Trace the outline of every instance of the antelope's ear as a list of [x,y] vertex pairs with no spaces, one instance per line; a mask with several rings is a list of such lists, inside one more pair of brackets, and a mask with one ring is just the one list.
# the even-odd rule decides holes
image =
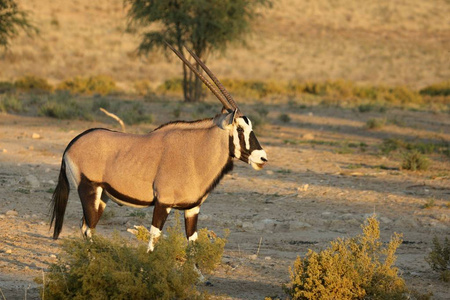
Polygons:
[[227,114],[233,111],[229,109],[227,109],[224,105],[221,110],[221,114]]
[[218,126],[222,129],[229,129],[233,124],[237,115],[237,109],[233,110],[235,111],[230,111],[226,110],[226,112],[222,114],[218,115],[218,116],[215,121]]

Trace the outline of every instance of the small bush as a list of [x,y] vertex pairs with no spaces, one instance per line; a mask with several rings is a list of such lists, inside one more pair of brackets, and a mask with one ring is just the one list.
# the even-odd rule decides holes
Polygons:
[[15,91],[15,87],[13,83],[5,81],[0,81],[0,94],[6,93],[10,93]]
[[33,75],[29,75],[23,77],[16,80],[14,84],[16,88],[17,89],[21,91],[30,92],[30,91],[35,92],[50,92],[54,89],[53,88],[48,82],[46,79],[42,78]]
[[[196,264],[209,267],[211,265],[202,263],[200,253],[206,257],[210,256],[221,257],[225,240],[209,235],[204,240],[204,233],[200,234],[198,242],[188,246],[178,221],[174,227],[168,229],[168,235],[160,238],[153,252],[147,254],[147,244],[141,242],[136,246],[132,245],[116,233],[111,240],[97,235],[93,235],[92,242],[80,238],[68,239],[63,242],[63,253],[58,258],[58,262],[50,266],[50,270],[45,276],[45,283],[40,277],[34,280],[41,284],[41,295],[45,295],[45,299],[203,299],[208,296],[196,290],[195,284],[198,280],[199,275],[194,266]],[[215,249],[207,248],[197,248],[196,244],[203,245],[217,245],[222,251],[212,253]]]
[[93,118],[87,107],[83,105],[77,101],[71,96],[64,93],[56,93],[56,94],[48,96],[46,100],[41,99],[42,103],[39,109],[39,115],[60,119],[75,119],[92,120]]
[[103,75],[96,76],[92,76],[87,78],[80,77],[76,77],[72,79],[66,80],[60,83],[57,87],[58,90],[62,90],[69,91],[73,94],[82,94],[91,95],[96,94],[105,95],[117,92],[118,90],[115,81],[111,77]]
[[156,89],[158,91],[156,92],[160,92],[164,93],[166,92],[177,93],[182,93],[183,89],[183,80],[180,78],[173,78],[167,80]]
[[384,139],[382,143],[379,147],[382,153],[386,155],[393,151],[399,150],[403,150],[414,151],[424,154],[434,153],[438,153],[449,156],[450,143],[446,141],[434,142],[423,142],[425,141],[410,142],[398,139],[392,138]]
[[134,102],[131,106],[131,108],[126,109],[122,109],[122,110],[117,112],[118,116],[127,124],[134,125],[132,124],[151,123],[153,122],[153,117],[152,115],[145,112],[143,103],[141,102]]
[[369,103],[360,104],[358,107],[358,111],[362,113],[374,111],[380,112],[382,113],[386,112],[386,106],[378,103],[369,102]]
[[432,198],[428,200],[427,200],[425,204],[422,207],[422,208],[427,209],[434,207],[436,204],[434,199]]
[[278,118],[278,120],[284,123],[289,123],[291,120],[290,116],[287,114],[280,114]]
[[450,81],[445,81],[443,82],[437,83],[426,87],[420,90],[420,94],[422,95],[437,96],[450,96]]
[[366,126],[364,126],[368,129],[379,129],[386,125],[386,119],[381,119],[371,118],[366,122]]
[[8,96],[1,97],[0,100],[0,112],[17,113],[23,112],[25,109],[21,100],[20,100],[14,95],[6,95]]
[[389,102],[405,104],[410,103],[420,103],[423,101],[422,97],[418,92],[412,91],[406,87],[402,86],[398,86],[400,87],[395,87],[389,90],[389,93],[386,94],[384,98]]
[[380,240],[379,223],[374,216],[367,219],[366,223],[362,226],[363,234],[350,239],[341,239],[331,242],[331,247],[318,253],[310,249],[304,258],[298,257],[294,264],[294,269],[290,268],[290,274],[291,282],[284,288],[291,299],[407,299],[405,282],[398,274],[398,270],[394,265],[396,259],[395,253],[402,241],[400,235],[395,233],[385,248]]
[[390,138],[388,139],[384,139],[381,145],[379,146],[382,153],[386,155],[392,152],[401,148],[405,147],[406,143],[404,141],[397,139]]
[[417,150],[413,150],[404,154],[402,165],[402,169],[414,171],[423,171],[427,170],[430,164],[429,160],[421,153]]
[[141,81],[136,81],[134,84],[134,88],[137,93],[138,94],[144,96],[148,94],[153,92],[151,86],[150,82],[147,80],[139,80]]
[[[185,251],[186,259],[195,263],[196,267],[203,273],[210,274],[217,266],[221,260],[226,242],[226,238],[228,235],[228,231],[225,231],[225,238],[220,238],[212,231],[203,228],[198,231],[198,238],[194,243],[190,242]],[[172,228],[168,228],[169,235],[176,236],[177,239],[185,240],[184,236],[181,230],[179,215],[176,211],[175,217],[176,219],[176,225]],[[144,226],[135,226],[136,230],[134,233],[138,240],[144,241],[147,245],[150,237],[149,231]],[[160,241],[158,240],[155,248],[155,252],[160,246]],[[166,246],[166,243],[161,244]]]
[[442,245],[437,236],[433,237],[433,248],[426,259],[431,268],[435,271],[440,272],[440,279],[446,282],[450,282],[450,239],[446,238]]

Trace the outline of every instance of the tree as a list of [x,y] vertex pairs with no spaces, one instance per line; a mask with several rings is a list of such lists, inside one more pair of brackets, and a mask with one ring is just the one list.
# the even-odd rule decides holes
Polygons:
[[[244,42],[245,35],[249,33],[251,28],[251,21],[257,16],[256,8],[262,6],[271,6],[271,0],[123,0],[131,6],[128,12],[129,22],[129,28],[145,27],[153,25],[144,35],[138,49],[139,53],[144,55],[155,49],[161,49],[166,52],[168,51],[166,41],[172,45],[184,55],[184,45],[190,48],[204,61],[208,54],[215,51],[224,51],[231,42]],[[201,82],[183,63],[183,90],[185,102],[193,102],[201,100],[202,88]],[[202,70],[197,65],[198,70]]]
[[16,37],[19,33],[19,29],[23,30],[29,35],[31,35],[38,32],[37,28],[30,24],[28,20],[28,15],[25,11],[20,10],[15,0],[0,0],[0,46],[7,50],[10,44],[10,40]]

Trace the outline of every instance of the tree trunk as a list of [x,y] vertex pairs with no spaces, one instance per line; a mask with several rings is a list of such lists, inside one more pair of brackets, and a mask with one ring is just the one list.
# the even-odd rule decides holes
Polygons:
[[189,84],[188,77],[188,71],[186,66],[183,62],[183,87],[182,85],[183,91],[184,101],[186,102],[190,102],[189,91],[189,87],[188,89],[190,82]]

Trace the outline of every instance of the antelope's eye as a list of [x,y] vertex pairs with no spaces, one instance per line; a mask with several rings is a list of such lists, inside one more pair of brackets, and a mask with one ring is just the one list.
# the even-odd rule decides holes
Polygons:
[[241,127],[237,127],[237,131],[240,132],[244,132],[244,129]]

